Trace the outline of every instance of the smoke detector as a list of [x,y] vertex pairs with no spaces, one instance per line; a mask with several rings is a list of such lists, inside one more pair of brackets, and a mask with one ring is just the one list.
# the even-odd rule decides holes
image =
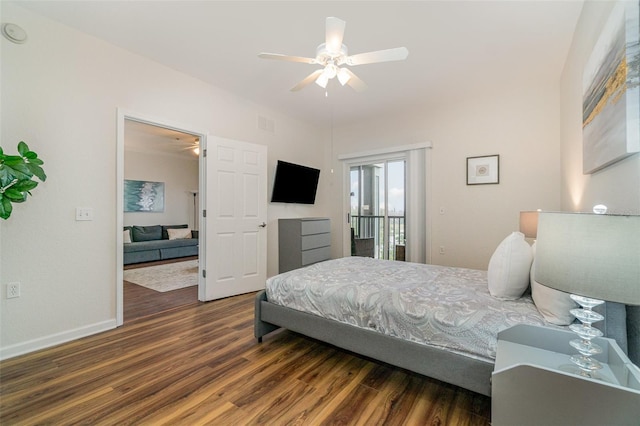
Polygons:
[[27,35],[26,31],[19,26],[15,24],[11,23],[2,23],[2,35],[10,41],[17,44],[24,44],[27,40]]

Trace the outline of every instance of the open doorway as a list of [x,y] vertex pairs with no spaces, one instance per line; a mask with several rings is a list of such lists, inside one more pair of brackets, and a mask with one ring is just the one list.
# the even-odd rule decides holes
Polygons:
[[123,189],[123,322],[128,323],[147,316],[174,309],[184,305],[198,302],[199,263],[200,147],[200,136],[155,124],[125,118],[124,122]]

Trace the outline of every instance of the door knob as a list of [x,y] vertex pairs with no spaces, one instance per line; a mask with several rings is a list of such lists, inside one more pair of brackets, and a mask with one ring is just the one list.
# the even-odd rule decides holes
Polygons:
[[268,225],[264,222],[263,222],[259,225],[258,225],[259,227],[264,228]]

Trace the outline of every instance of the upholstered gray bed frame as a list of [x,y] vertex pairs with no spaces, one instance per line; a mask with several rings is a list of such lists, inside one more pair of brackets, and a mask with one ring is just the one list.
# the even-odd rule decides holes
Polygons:
[[[488,396],[492,395],[490,379],[495,365],[491,362],[475,359],[444,350],[393,337],[267,302],[266,291],[262,290],[256,295],[255,310],[254,333],[260,343],[266,334],[280,328],[284,328],[356,353]],[[627,348],[627,319],[625,305],[606,303],[605,318],[601,326],[607,337],[614,338],[626,352]],[[629,349],[637,343],[632,344],[629,340]]]
[[490,395],[490,377],[495,364],[489,362],[474,359],[454,353],[389,336],[281,306],[267,302],[265,290],[257,294],[255,301],[255,335],[259,342],[263,336],[281,327],[291,330],[350,351],[399,367],[486,395]]

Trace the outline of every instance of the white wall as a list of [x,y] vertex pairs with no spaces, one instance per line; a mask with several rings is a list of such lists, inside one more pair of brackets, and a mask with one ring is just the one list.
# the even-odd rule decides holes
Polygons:
[[[432,263],[480,269],[486,269],[491,255],[502,239],[518,229],[519,211],[537,209],[556,210],[560,208],[559,110],[558,85],[550,83],[546,86],[507,88],[482,98],[468,99],[463,102],[441,105],[438,109],[399,112],[396,116],[381,117],[354,125],[337,129],[335,133],[337,155],[367,151],[385,147],[407,145],[428,141],[432,143],[431,161],[432,201],[427,207],[432,218]],[[466,186],[466,157],[500,154],[500,183],[495,185]],[[332,194],[336,207],[334,218],[339,221],[346,212],[341,207],[341,193],[335,190]],[[341,245],[342,236],[334,235],[333,249]],[[445,246],[445,255],[439,255],[439,246]],[[340,182],[341,174],[333,179]],[[445,215],[438,213],[444,207]],[[337,164],[335,170],[342,171]]]
[[[116,204],[116,126],[117,108],[167,122],[184,124],[185,128],[204,129],[218,136],[268,145],[269,180],[277,159],[282,158],[323,169],[327,154],[321,141],[322,132],[315,128],[249,102],[190,77],[33,14],[15,5],[0,2],[3,21],[16,23],[27,31],[30,40],[22,46],[1,39],[1,145],[8,151],[22,139],[44,159],[48,179],[36,189],[26,203],[16,206],[12,217],[0,224],[0,280],[2,291],[0,299],[0,357],[7,357],[109,328],[115,326],[116,292]],[[277,273],[277,217],[325,214],[318,205],[309,207],[269,205],[268,275]],[[21,298],[7,300],[4,294],[6,282],[22,282]],[[75,222],[76,206],[94,208],[94,221]],[[257,128],[258,114],[275,121],[275,134]],[[327,201],[327,179],[322,179],[318,201]]]
[[163,182],[165,187],[165,208],[163,212],[138,212],[124,213],[123,220],[125,226],[136,225],[156,225],[187,224],[193,229],[197,229],[193,226],[194,222],[193,194],[189,191],[198,189],[199,170],[197,157],[191,160],[152,152],[139,152],[125,150],[125,162],[124,173],[125,179],[146,181]]
[[[572,44],[563,72],[561,82],[562,121],[561,132],[562,170],[561,186],[562,192],[562,209],[567,211],[590,212],[595,204],[606,204],[610,213],[640,215],[640,154],[635,154],[590,175],[582,175],[582,71],[596,42],[601,30],[614,6],[613,2],[585,2],[574,36]],[[629,357],[636,365],[640,364],[640,346],[637,342],[640,331],[640,307],[627,307],[627,332],[631,339],[629,343]],[[633,343],[633,335],[637,344]]]
[[611,213],[628,214],[640,214],[640,155],[636,154],[590,175],[582,175],[582,71],[615,2],[585,2],[577,27],[561,80],[562,117],[561,137],[562,157],[562,210],[590,212],[595,204],[604,204],[608,206]]

